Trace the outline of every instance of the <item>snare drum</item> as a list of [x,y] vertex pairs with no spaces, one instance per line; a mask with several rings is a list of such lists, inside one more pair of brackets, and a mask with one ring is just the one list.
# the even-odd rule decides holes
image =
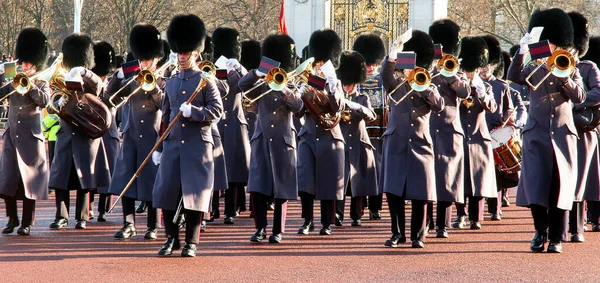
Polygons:
[[507,126],[500,128],[494,129],[490,134],[492,138],[492,143],[494,159],[497,169],[502,172],[509,173],[515,173],[521,170],[522,151],[521,142],[515,130],[512,126]]

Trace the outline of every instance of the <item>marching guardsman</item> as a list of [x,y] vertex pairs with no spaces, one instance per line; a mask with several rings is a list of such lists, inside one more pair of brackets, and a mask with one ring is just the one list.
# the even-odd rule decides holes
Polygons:
[[[319,118],[311,111],[306,111],[307,104],[302,112],[305,121],[298,135],[299,139],[298,152],[298,187],[302,205],[302,217],[305,223],[298,229],[298,234],[307,234],[314,229],[313,218],[313,200],[320,200],[321,208],[321,235],[331,235],[331,226],[335,221],[335,201],[344,199],[344,156],[345,142],[339,124],[330,129],[326,129],[319,125]],[[312,33],[309,42],[309,53],[314,59],[313,67],[317,73],[323,76],[327,75],[327,82],[324,88],[324,92],[332,111],[340,112],[344,106],[343,92],[335,74],[321,74],[321,66],[329,61],[337,68],[342,50],[342,42],[336,32],[330,29],[322,29]]]
[[[374,153],[376,164],[376,171],[378,177],[381,166],[382,152],[382,140],[380,136],[385,128],[385,118],[389,109],[381,80],[379,69],[381,63],[386,54],[386,50],[383,41],[380,36],[374,33],[359,35],[354,42],[352,49],[362,55],[365,60],[366,66],[366,80],[358,85],[357,91],[363,95],[367,95],[373,108],[376,113],[376,118],[374,127],[379,129],[381,133],[369,134],[370,142],[374,148]],[[381,220],[382,200],[383,192],[379,191],[376,195],[371,195],[367,197],[368,201],[369,219],[374,220]]]
[[[219,27],[212,33],[213,51],[213,61],[215,62],[223,55],[227,60],[227,83],[229,87],[229,91],[223,98],[224,115],[218,125],[219,131],[223,144],[227,169],[227,178],[229,185],[225,193],[225,213],[224,224],[233,224],[238,210],[242,211],[245,210],[245,201],[246,197],[245,186],[247,182],[250,159],[250,144],[248,136],[248,125],[244,113],[242,105],[242,93],[239,89],[238,84],[239,79],[247,72],[238,61],[241,54],[241,44],[239,40],[239,33],[236,29],[223,27]],[[240,199],[242,205],[238,208],[238,199]]]
[[[470,95],[459,107],[462,127],[465,134],[464,145],[465,157],[464,186],[465,202],[468,202],[468,217],[470,221],[470,229],[476,230],[481,228],[481,224],[483,220],[484,204],[484,198],[497,197],[497,189],[495,175],[495,168],[491,141],[492,141],[486,121],[486,112],[493,113],[498,109],[491,86],[483,81],[480,76],[481,69],[485,67],[488,63],[489,49],[483,37],[464,37],[461,42],[461,68],[466,74],[470,81]],[[454,228],[461,228],[465,226],[466,204],[456,203],[458,220],[452,224]]]
[[[460,102],[470,94],[469,79],[461,72],[440,74],[440,70],[436,68],[433,73],[436,77],[432,79],[432,83],[437,86],[439,92],[445,102],[445,108],[440,112],[430,116],[430,131],[432,138],[435,157],[435,171],[437,200],[436,207],[437,214],[436,223],[436,238],[448,238],[447,230],[450,226],[452,221],[452,203],[464,203],[464,150],[463,146],[464,134],[460,120],[459,109]],[[460,52],[460,40],[459,36],[460,28],[457,24],[449,19],[444,19],[434,22],[429,28],[429,33],[434,43],[442,45],[442,55],[451,55],[457,58]]]
[[[58,133],[54,159],[51,168],[49,187],[56,189],[56,214],[54,222],[50,224],[50,229],[64,229],[68,224],[70,201],[69,190],[77,190],[76,205],[76,229],[85,229],[89,218],[89,191],[100,187],[109,186],[110,182],[110,173],[103,140],[99,138],[93,139],[82,134],[62,119],[60,125],[61,129]],[[63,60],[62,65],[68,72],[66,80],[80,76],[83,82],[83,89],[85,93],[90,93],[100,97],[104,90],[104,85],[100,77],[89,70],[94,64],[93,42],[87,35],[76,33],[67,37],[63,42],[62,46]],[[66,104],[66,98],[62,97],[57,101],[52,102],[58,110]]]
[[[350,208],[351,226],[361,226],[361,218],[363,214],[363,197],[370,196],[377,196],[378,192],[376,166],[374,154],[374,148],[371,143],[366,128],[365,122],[370,122],[376,119],[375,113],[372,109],[369,96],[357,91],[358,85],[366,80],[366,65],[363,56],[355,51],[344,51],[340,58],[340,65],[337,74],[345,94],[346,108],[342,114],[340,125],[346,143],[345,154],[345,177],[346,195],[351,196]],[[339,222],[343,221],[345,203],[345,199],[336,201],[336,212]]]
[[598,158],[598,133],[596,129],[596,125],[589,127],[580,127],[578,116],[588,108],[593,108],[597,109],[600,105],[600,71],[594,62],[580,59],[588,52],[589,44],[588,21],[583,15],[577,12],[570,12],[569,15],[573,24],[574,32],[574,46],[571,52],[574,56],[577,63],[577,68],[581,75],[583,83],[583,87],[586,92],[585,101],[580,104],[576,104],[573,109],[575,125],[578,131],[579,138],[577,141],[577,183],[573,205],[569,215],[569,227],[568,231],[571,233],[570,242],[584,242],[584,231],[585,217],[584,196],[587,190],[597,190],[600,186],[600,174]]
[[[178,74],[167,81],[164,91],[165,95],[162,106],[162,122],[166,128],[181,111],[182,117],[178,119],[162,145],[162,152],[157,151],[153,152],[153,162],[160,164],[153,191],[153,205],[163,210],[164,225],[167,233],[167,240],[159,251],[159,255],[171,255],[173,251],[180,248],[179,232],[178,227],[173,221],[178,211],[185,214],[186,224],[185,240],[186,244],[181,253],[183,257],[195,257],[202,220],[202,213],[208,212],[213,188],[214,175],[213,142],[211,127],[213,120],[220,118],[223,113],[223,107],[218,89],[212,78],[198,68],[195,61],[203,50],[206,33],[205,26],[202,20],[193,14],[179,14],[172,19],[167,29],[167,38],[173,52],[177,53],[180,70]],[[205,84],[191,104],[186,103],[197,90],[200,84]]]
[[[120,110],[122,114],[121,129],[123,133],[123,144],[116,161],[114,173],[109,191],[113,194],[118,195],[122,192],[155,144],[160,130],[161,109],[164,96],[163,90],[165,82],[161,74],[155,74],[157,83],[153,90],[147,91],[140,89],[138,83],[134,82],[125,87],[131,80],[136,80],[136,74],[125,80],[124,68],[119,68],[109,83],[107,89],[107,96],[117,95],[111,103],[117,105],[124,103]],[[147,164],[121,200],[123,216],[123,227],[115,233],[115,238],[126,239],[136,235],[135,222],[135,200],[146,202],[147,210],[147,227],[144,239],[156,239],[156,232],[160,225],[160,219],[158,210],[152,202],[152,193],[158,168],[155,164]],[[156,71],[157,62],[164,57],[164,47],[158,30],[153,25],[142,23],[133,26],[129,36],[130,51],[139,62],[142,70]]]
[[[517,192],[517,205],[530,207],[532,214],[536,233],[531,242],[531,251],[542,252],[546,243],[549,239],[548,252],[557,253],[562,252],[561,240],[566,232],[565,222],[566,212],[572,208],[576,188],[577,168],[577,142],[578,134],[573,122],[572,104],[583,103],[586,95],[578,69],[574,68],[573,74],[563,77],[551,75],[537,88],[530,87],[530,98],[529,117],[523,131],[523,146],[522,173]],[[539,40],[549,40],[551,51],[563,49],[567,50],[573,47],[573,27],[570,17],[563,11],[557,8],[533,12],[529,24],[529,32],[535,27],[544,27]],[[527,78],[539,64],[534,61],[525,64],[525,57],[528,52],[531,35],[527,34],[520,40],[520,48],[509,68],[508,79],[518,84],[538,84],[551,71],[546,67],[539,68],[528,80]]]
[[[592,225],[592,232],[600,232],[600,185],[593,185],[599,183],[600,170],[595,166],[590,166],[590,170],[588,173],[587,187],[585,190],[584,198],[587,204],[589,219]],[[589,40],[589,47],[587,53],[581,58],[582,62],[592,62],[597,67],[600,62],[600,37],[591,37]],[[600,142],[597,147],[592,161],[596,164],[600,164],[600,154],[599,156]],[[600,78],[595,77],[592,79],[588,79],[588,83],[593,80],[600,81]],[[597,127],[594,131],[598,134],[600,134],[600,129]]]
[[[17,231],[18,235],[30,235],[31,226],[34,225],[35,205],[36,200],[48,200],[48,169],[46,161],[46,151],[40,123],[43,109],[48,103],[50,96],[50,90],[48,82],[40,78],[31,82],[31,87],[27,92],[22,94],[17,92],[10,94],[14,89],[12,84],[0,89],[0,99],[7,98],[10,102],[7,126],[3,135],[0,159],[0,197],[4,199],[6,206],[6,212],[9,219],[1,234],[11,234],[21,224]],[[16,58],[22,66],[23,74],[30,77],[43,68],[47,58],[48,50],[47,38],[42,31],[36,28],[25,28],[19,33],[16,44]],[[17,207],[17,199],[23,200],[23,209],[21,221],[19,221]],[[1,69],[0,82],[4,80],[4,69]],[[6,98],[9,93],[10,97]]]
[[[93,44],[95,66],[90,70],[101,78],[103,85],[107,86],[108,80],[108,75],[112,73],[116,67],[115,57],[115,52],[112,46],[108,43],[104,41]],[[116,117],[116,109],[111,109],[112,119],[108,130],[102,137],[109,166],[109,170],[112,176],[114,172],[115,162],[118,157],[120,148],[120,141]],[[97,192],[99,193],[98,212],[99,214],[97,220],[99,222],[106,222],[106,213],[110,206],[112,198],[110,197],[113,195],[108,192],[109,186],[98,187]],[[90,220],[93,216],[93,207],[95,191],[90,191]]]
[[[503,57],[500,43],[493,35],[486,35],[482,36],[488,47],[488,64],[481,69],[480,76],[484,82],[489,84],[492,88],[497,107],[496,111],[492,113],[487,113],[485,117],[488,125],[488,130],[492,131],[497,128],[504,126],[513,127],[510,123],[511,119],[516,123],[515,127],[519,128],[523,126],[522,121],[514,119],[513,115],[517,114],[513,105],[512,92],[507,82],[495,76],[494,73],[498,68],[503,68]],[[501,220],[501,203],[497,200],[502,197],[502,189],[506,186],[497,186],[505,179],[514,179],[513,174],[519,174],[516,172],[502,172],[497,169],[495,170],[496,178],[496,187],[498,191],[498,196],[488,198],[488,206],[491,220],[496,221]]]
[[[303,105],[299,92],[288,87],[284,87],[281,91],[274,90],[254,103],[249,110],[257,113],[256,129],[251,140],[251,164],[247,190],[251,193],[256,231],[250,240],[254,242],[260,242],[266,237],[267,219],[267,205],[274,197],[274,209],[272,233],[269,239],[269,243],[281,243],[285,226],[288,200],[296,200],[298,195],[296,160],[296,130],[293,126],[292,121],[293,114],[301,111]],[[276,61],[280,62],[280,67],[287,72],[294,71],[295,63],[292,59],[292,48],[294,41],[286,34],[274,34],[266,37],[262,44],[262,55]],[[240,79],[239,84],[241,91],[249,91],[264,74],[257,69],[253,69]],[[268,85],[265,84],[248,93],[251,98],[270,90]]]
[[[241,42],[242,49],[241,50],[240,63],[246,70],[250,70],[257,69],[259,66],[261,58],[261,44],[259,41],[250,39],[251,40],[245,40]],[[249,137],[250,139],[253,135],[256,124],[256,120],[257,118],[256,114],[248,109],[244,109],[245,111],[245,115],[248,126],[248,131]]]
[[392,44],[389,55],[383,62],[381,74],[384,87],[387,92],[392,94],[399,104],[390,101],[390,114],[388,127],[383,135],[383,149],[382,170],[380,175],[379,182],[387,196],[388,206],[390,211],[392,236],[385,242],[386,246],[397,247],[399,243],[406,243],[405,230],[405,200],[411,200],[411,238],[413,248],[424,248],[424,243],[426,230],[426,212],[427,202],[436,200],[434,156],[433,144],[430,133],[430,118],[431,112],[439,112],[443,110],[445,103],[435,85],[431,84],[423,91],[414,90],[409,94],[411,87],[408,83],[404,83],[412,70],[402,69],[399,78],[394,77],[398,52],[405,51],[413,51],[416,55],[416,66],[429,72],[434,58],[434,43],[428,34],[419,30],[413,30],[411,39],[404,43],[399,39]]

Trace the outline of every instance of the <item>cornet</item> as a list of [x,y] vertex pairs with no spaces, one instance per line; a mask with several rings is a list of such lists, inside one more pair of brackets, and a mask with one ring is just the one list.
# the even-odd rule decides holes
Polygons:
[[[534,90],[536,90],[551,74],[555,76],[560,78],[564,78],[569,76],[575,71],[576,65],[573,55],[569,52],[560,48],[559,50],[554,51],[547,61],[540,64],[527,76],[525,80],[528,85]],[[530,78],[545,64],[548,66],[549,71],[535,86],[530,82]]]
[[[408,78],[391,91],[389,92],[388,97],[397,105],[405,99],[408,95],[414,91],[421,92],[425,90],[430,86],[432,78],[430,74],[426,69],[418,67],[418,68],[414,69],[409,73]],[[393,93],[406,83],[408,83],[411,88],[411,90],[406,93],[401,99],[397,100],[393,99]]]

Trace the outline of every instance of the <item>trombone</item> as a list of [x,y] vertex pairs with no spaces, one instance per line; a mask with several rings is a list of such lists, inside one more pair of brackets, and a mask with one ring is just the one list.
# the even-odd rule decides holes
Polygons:
[[432,78],[434,78],[440,75],[442,75],[445,77],[452,77],[458,73],[460,67],[460,63],[459,61],[455,56],[447,54],[448,55],[445,55],[438,61],[437,66],[439,73],[433,76]]
[[[128,102],[131,97],[135,94],[141,89],[147,92],[153,90],[156,86],[157,81],[156,76],[161,74],[168,68],[173,65],[175,65],[175,63],[168,61],[156,70],[153,72],[146,69],[141,71],[138,74],[136,78],[132,79],[123,86],[112,95],[110,96],[108,101],[111,107],[119,108]],[[135,80],[139,86],[133,91],[125,97],[121,98],[121,102],[116,104],[113,102],[115,98],[117,98],[118,94],[130,85]]]
[[[390,92],[389,91],[388,97],[397,105],[405,99],[408,95],[414,91],[421,92],[425,90],[430,86],[432,78],[429,72],[423,68],[419,67],[412,70],[409,74],[407,79],[405,80]],[[408,83],[411,88],[405,95],[398,100],[393,99],[393,93],[406,83]]]
[[[536,90],[551,74],[555,76],[560,78],[564,78],[570,76],[575,70],[576,66],[574,57],[571,53],[562,49],[560,49],[553,52],[551,56],[545,61],[540,64],[527,76],[525,80],[528,85],[534,90]],[[548,66],[549,72],[535,85],[532,84],[530,80],[534,73],[535,73],[545,64]]]
[[29,77],[23,73],[19,73],[13,78],[12,85],[14,90],[7,94],[7,95],[0,99],[0,103],[16,92],[22,95],[24,95],[31,90],[33,80],[44,80],[50,82],[54,74],[58,69],[62,62],[63,55],[64,54],[60,53],[51,66],[40,72],[39,72],[31,77]]
[[207,73],[212,77],[214,77],[216,74],[216,67],[212,62],[208,61],[199,61],[201,62],[197,62],[197,65],[200,70]]

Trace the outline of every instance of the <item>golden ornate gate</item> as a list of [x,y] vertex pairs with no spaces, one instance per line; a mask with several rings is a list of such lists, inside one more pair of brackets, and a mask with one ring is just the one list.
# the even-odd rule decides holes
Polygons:
[[362,33],[372,32],[380,35],[386,46],[390,46],[392,41],[408,28],[409,16],[409,0],[331,0],[331,28],[335,30],[342,38],[344,50],[351,49],[355,38]]

